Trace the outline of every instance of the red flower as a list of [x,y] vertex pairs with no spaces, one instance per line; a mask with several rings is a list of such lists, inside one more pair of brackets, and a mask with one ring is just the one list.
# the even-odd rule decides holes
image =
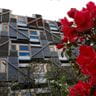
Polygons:
[[92,17],[92,18],[96,19],[96,6],[93,2],[89,2],[86,6],[87,6],[87,8],[89,11]]
[[70,22],[66,19],[68,18],[65,18],[61,20],[62,30],[64,34],[64,40],[63,38],[64,42],[66,37],[66,43],[69,39],[70,42],[75,42],[77,39],[78,38],[76,29],[73,27],[72,26],[73,22]]
[[75,14],[77,10],[76,8],[71,8],[71,10],[67,12],[68,16],[72,18],[74,18]]
[[93,96],[96,96],[96,91],[95,91]]
[[96,85],[96,75],[92,75],[89,79],[89,84],[92,86]]
[[58,44],[55,46],[59,49],[63,48],[64,46],[64,44]]
[[74,23],[69,21],[68,20],[66,17],[64,19],[60,19],[62,20],[60,21],[62,26],[70,26]]
[[92,10],[96,7],[94,2],[88,2],[86,6],[87,6],[87,9],[91,11]]
[[79,65],[81,69],[81,71],[85,74],[89,75],[93,75],[96,74],[96,54],[95,50],[90,46],[84,45],[80,47],[80,52],[79,56],[78,56],[76,61]]
[[64,36],[71,42],[75,42],[76,41],[78,37],[76,29],[72,27],[66,26],[65,25],[63,32],[64,30]]
[[78,83],[71,88],[69,90],[69,96],[90,96],[90,85],[87,83],[80,81]]
[[94,24],[89,11],[87,10],[83,11],[76,11],[74,18],[75,22],[77,26],[77,30],[81,32],[83,32],[92,28]]
[[85,38],[83,37],[78,38],[80,39],[80,42],[84,42]]
[[66,43],[68,42],[68,39],[69,38],[65,37],[61,40],[63,44],[63,42]]
[[64,27],[66,26],[70,26],[74,23],[69,21],[68,20],[66,17],[63,19],[62,18],[60,22],[62,26],[61,27],[61,31],[64,32]]

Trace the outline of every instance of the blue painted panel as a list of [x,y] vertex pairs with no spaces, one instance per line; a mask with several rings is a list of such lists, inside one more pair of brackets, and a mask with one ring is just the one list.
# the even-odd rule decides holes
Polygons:
[[25,51],[29,50],[29,47],[28,46],[21,45],[19,46],[20,50],[27,50]]
[[28,52],[19,52],[19,56],[30,56],[30,53]]

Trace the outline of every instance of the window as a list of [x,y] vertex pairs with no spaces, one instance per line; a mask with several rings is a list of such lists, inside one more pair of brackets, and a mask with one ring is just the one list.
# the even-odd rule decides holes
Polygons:
[[26,17],[18,16],[17,23],[22,24],[26,24]]
[[50,26],[50,29],[53,30],[57,30],[59,29],[55,26]]
[[51,23],[50,22],[49,26],[51,30],[58,30],[57,26],[55,24]]
[[39,34],[35,31],[31,31],[30,34],[33,35],[37,35]]
[[23,50],[28,51],[29,49],[29,47],[24,45],[20,45],[19,48],[21,50]]
[[19,59],[22,60],[30,60],[30,53],[28,44],[20,44],[18,47],[19,51],[19,55],[18,53],[19,56]]
[[30,31],[30,40],[33,41],[39,41],[39,36],[37,31]]
[[30,39],[37,39],[38,41],[39,37],[37,36],[30,36]]
[[49,23],[49,26],[55,26],[55,27],[57,26],[53,23]]
[[30,53],[28,52],[19,52],[19,56],[30,56]]

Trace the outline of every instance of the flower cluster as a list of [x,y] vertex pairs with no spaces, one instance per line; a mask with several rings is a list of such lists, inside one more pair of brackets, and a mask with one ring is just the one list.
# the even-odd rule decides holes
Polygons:
[[87,83],[80,81],[75,85],[74,86],[73,88],[70,88],[70,92],[69,96],[90,96],[90,85]]
[[[96,86],[96,52],[93,48],[92,46],[85,45],[81,45],[83,46],[80,46],[80,53],[76,60],[76,61],[80,68],[82,73],[89,76],[90,77],[88,81],[87,80],[87,84],[86,82],[82,82],[82,81],[77,83],[73,88],[70,88],[70,95],[68,96],[90,96],[91,92],[91,88],[95,86]],[[93,95],[91,96],[96,96],[96,90],[95,88]]]
[[[64,38],[63,38],[61,43],[58,45],[57,44],[57,48],[63,48],[65,42],[66,43],[68,42],[73,43],[79,40],[81,42],[83,42],[81,41],[85,39],[89,38],[87,39],[92,39],[94,40],[96,36],[94,33],[94,31],[96,28],[96,6],[93,2],[89,2],[86,6],[86,8],[84,8],[80,11],[74,8],[70,8],[72,9],[67,13],[69,17],[73,19],[74,20],[70,21],[65,17],[64,19],[61,19],[61,24],[62,28],[61,30],[64,34]],[[91,34],[91,38],[90,36]],[[89,35],[86,35],[87,34]]]
[[[89,78],[85,81],[80,81],[75,85],[69,89],[69,96],[96,96],[96,6],[93,2],[89,2],[86,6],[86,8],[81,9],[83,10],[78,10],[74,8],[70,8],[72,9],[67,13],[70,18],[72,18],[72,21],[69,21],[66,17],[62,19],[61,20],[61,30],[63,33],[63,39],[62,39],[60,44],[57,44],[57,47],[58,49],[63,48],[69,57],[69,60],[75,61],[75,62],[79,67],[80,72]],[[76,49],[80,49],[78,50],[79,54],[74,56],[72,51]]]
[[96,52],[91,46],[83,45],[80,47],[80,54],[77,58],[77,60],[76,60],[79,65],[82,72],[87,75],[91,76],[96,75]]

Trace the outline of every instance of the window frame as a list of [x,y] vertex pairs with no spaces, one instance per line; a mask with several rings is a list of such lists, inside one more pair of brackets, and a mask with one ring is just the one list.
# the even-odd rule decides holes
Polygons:
[[49,23],[50,30],[54,30],[57,31],[58,29],[58,27],[53,23]]
[[23,16],[17,16],[17,25],[23,25],[24,26],[25,25],[26,27],[27,23],[27,18]]
[[[38,42],[39,41],[40,43],[40,33],[39,32],[41,31],[36,30],[29,30],[30,34],[30,41],[34,42]],[[36,37],[38,37],[38,39],[32,39],[31,36]],[[37,34],[31,34],[32,31],[35,32],[37,32]]]
[[[38,35],[39,35],[37,31],[32,30],[31,32],[30,30],[30,34],[30,35],[34,36],[35,35],[35,36]],[[31,33],[34,32],[32,33],[36,32],[36,34],[32,34]]]
[[[29,44],[18,44],[18,56],[20,57],[30,57],[31,56]],[[28,46],[29,50],[20,50],[20,46]],[[26,55],[24,56],[25,55],[20,55],[20,53],[28,53],[30,55]],[[25,59],[26,59],[27,58],[25,58]]]
[[[30,56],[30,52],[21,52],[20,50],[19,54],[19,56],[26,57],[26,56]],[[28,54],[26,55],[20,55],[21,54]]]
[[[19,50],[20,51],[29,51],[29,46],[24,44],[25,45],[19,45]],[[27,47],[27,49],[25,48],[26,49],[20,48],[21,47]]]

